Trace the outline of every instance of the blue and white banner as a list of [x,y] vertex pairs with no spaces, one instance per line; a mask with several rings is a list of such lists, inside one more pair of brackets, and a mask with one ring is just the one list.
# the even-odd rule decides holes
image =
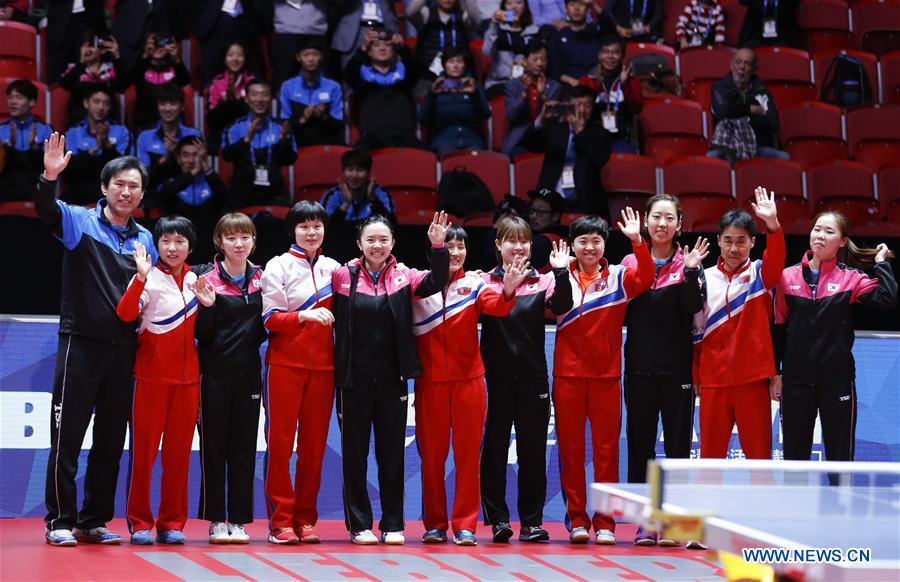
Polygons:
[[[44,513],[44,488],[50,437],[51,397],[56,354],[58,324],[54,318],[7,317],[0,319],[0,475],[0,517],[42,517]],[[896,428],[900,415],[900,389],[896,380],[900,374],[900,337],[896,334],[859,334],[854,349],[857,366],[858,417],[856,455],[857,460],[897,462],[900,458],[900,431]],[[323,469],[323,483],[319,499],[320,519],[343,519],[341,494],[340,440],[335,418],[333,414]],[[421,517],[421,485],[419,457],[415,445],[414,397],[411,393],[409,401],[406,465],[406,518],[413,520]],[[548,437],[548,492],[545,516],[546,521],[563,521],[564,512],[558,470],[558,453],[554,424],[551,418]],[[265,518],[262,491],[262,451],[266,450],[261,422],[259,432],[255,514],[259,518]],[[508,497],[515,520],[516,476],[515,434],[509,448]],[[199,458],[196,452],[192,459],[190,482],[190,515],[195,514],[198,500]],[[781,458],[780,418],[777,403],[773,403],[773,457]],[[89,426],[79,463],[78,486],[80,494],[91,435]],[[123,457],[116,508],[119,515],[123,512],[126,453]],[[620,442],[620,476],[626,476],[627,453],[623,420]],[[377,491],[377,468],[371,453],[368,468],[370,491]],[[555,332],[549,327],[544,345],[552,373],[552,357]],[[446,480],[448,495],[452,496],[455,476],[450,455]],[[814,458],[824,458],[818,423],[814,439]],[[732,439],[729,456],[740,458],[743,454],[736,433]],[[159,470],[157,466],[152,499],[153,507],[157,507]],[[373,508],[377,516],[380,512],[380,503],[373,495]],[[591,457],[591,442],[586,438],[587,461]],[[694,434],[694,455],[699,451],[698,436]],[[661,435],[656,447],[661,457],[663,453]],[[193,450],[198,450],[196,435]],[[588,476],[593,472],[588,461]]]

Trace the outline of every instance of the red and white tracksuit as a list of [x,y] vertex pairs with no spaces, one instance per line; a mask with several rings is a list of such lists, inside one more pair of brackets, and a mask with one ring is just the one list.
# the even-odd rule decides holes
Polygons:
[[[134,278],[117,306],[117,313],[122,321],[133,321],[139,317],[138,344],[134,369],[135,382],[130,423],[130,455],[126,496],[128,526],[131,532],[155,528],[159,531],[183,530],[187,518],[188,480],[191,446],[198,415],[200,374],[194,332],[198,301],[190,289],[197,277],[186,264],[179,275],[173,276],[159,263],[148,275],[146,283]],[[162,437],[162,476],[159,515],[155,522],[150,505],[150,481]]]
[[553,398],[555,414],[555,427],[558,440],[562,489],[566,505],[568,526],[614,530],[615,524],[611,517],[595,514],[591,520],[586,511],[585,460],[585,425],[590,419],[595,482],[618,482],[618,453],[621,422],[621,363],[622,329],[628,301],[648,290],[654,281],[655,267],[648,247],[642,243],[632,246],[638,267],[634,269],[619,265],[610,266],[602,259],[600,275],[583,287],[577,263],[573,263],[569,273],[574,305],[569,311],[557,317],[557,330],[554,357],[554,375]]
[[426,529],[448,530],[447,502],[444,481],[445,466],[452,437],[455,472],[455,493],[450,524],[454,532],[462,530],[475,532],[480,504],[479,460],[486,412],[486,394],[483,363],[480,354],[477,326],[480,313],[499,317],[506,316],[515,305],[515,296],[508,300],[485,284],[481,276],[459,270],[445,290],[424,298],[415,297],[413,304],[414,331],[423,372],[415,381],[416,436],[422,463],[422,477],[423,521]]
[[[299,247],[293,244],[289,251],[270,260],[266,265],[262,279],[263,321],[269,333],[263,396],[266,415],[265,498],[270,530],[289,526],[298,531],[304,525],[315,525],[318,518],[316,502],[321,482],[321,472],[334,396],[334,347],[332,327],[307,321],[299,322],[298,312],[322,307],[332,309],[332,273],[340,264],[325,256],[310,257]],[[295,477],[291,484],[289,461],[294,449],[295,435],[298,443]]]
[[773,312],[771,290],[780,280],[786,257],[784,232],[780,229],[769,235],[762,260],[748,261],[734,273],[728,273],[721,257],[717,265],[704,270],[707,289],[707,299],[703,312],[698,314],[695,320],[694,378],[700,389],[700,440],[702,457],[725,459],[733,427],[737,424],[741,446],[746,458],[766,459],[771,457],[772,420],[768,381],[775,373],[770,324]]

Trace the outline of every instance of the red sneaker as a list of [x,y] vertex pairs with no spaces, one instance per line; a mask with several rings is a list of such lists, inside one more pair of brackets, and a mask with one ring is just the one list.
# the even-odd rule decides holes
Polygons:
[[292,527],[282,527],[280,528],[276,528],[270,531],[268,538],[269,542],[277,544],[290,545],[297,544],[299,540]]
[[301,527],[299,540],[301,543],[316,544],[321,542],[320,538],[313,526],[308,524],[305,524]]

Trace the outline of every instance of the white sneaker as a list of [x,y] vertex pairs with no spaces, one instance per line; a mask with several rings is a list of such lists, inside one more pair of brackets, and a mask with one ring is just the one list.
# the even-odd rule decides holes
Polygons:
[[695,540],[689,540],[686,545],[686,549],[693,550],[708,550],[708,547],[700,542]]
[[384,544],[389,545],[405,545],[405,539],[404,535],[402,531],[393,531],[391,532],[382,532],[381,540]]
[[570,533],[570,539],[571,543],[578,544],[582,544],[588,542],[590,538],[590,534],[585,527],[580,526],[572,529]]
[[616,540],[614,532],[608,529],[601,529],[596,531],[596,544],[601,545],[616,545]]
[[350,538],[353,543],[361,545],[374,545],[378,544],[378,539],[371,530],[366,530],[350,533]]
[[249,544],[250,539],[242,524],[228,524],[228,529],[230,533],[229,538],[229,542],[233,544]]
[[230,538],[227,524],[224,522],[212,522],[209,527],[209,543],[214,544],[225,544],[230,543]]

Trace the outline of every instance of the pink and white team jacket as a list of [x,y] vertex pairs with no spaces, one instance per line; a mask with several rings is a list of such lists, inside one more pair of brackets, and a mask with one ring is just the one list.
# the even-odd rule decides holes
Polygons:
[[194,329],[198,306],[198,301],[190,287],[197,281],[197,275],[191,272],[189,266],[185,264],[180,275],[174,278],[162,263],[158,263],[147,276],[147,282],[142,282],[135,275],[117,307],[117,313],[122,321],[133,321],[140,317],[138,332],[138,346],[134,368],[135,379],[167,384],[191,384],[199,382],[200,376],[197,351],[194,339]]
[[647,245],[642,243],[632,246],[637,262],[637,269],[619,265],[609,266],[605,259],[601,259],[601,273],[583,292],[580,283],[577,262],[572,263],[569,270],[569,278],[573,296],[573,307],[557,317],[557,328],[553,377],[596,378],[617,378],[621,376],[622,325],[624,321],[628,301],[648,290],[654,281],[655,267]]
[[270,260],[266,265],[262,278],[263,322],[270,335],[265,363],[314,370],[334,370],[333,348],[334,344],[332,327],[308,322],[298,323],[297,312],[322,307],[332,309],[332,274],[340,266],[335,260],[321,255],[321,250],[311,259],[300,246],[292,245],[289,251]]
[[773,311],[771,291],[780,280],[786,259],[785,240],[783,230],[768,234],[766,249],[761,260],[749,260],[735,273],[726,272],[721,256],[717,265],[704,270],[707,289],[707,300],[703,312],[696,314],[694,335],[695,347],[694,353],[695,363],[694,378],[701,388],[737,386],[768,378],[775,374],[774,360],[770,326]]
[[445,290],[423,298],[415,297],[413,303],[413,329],[423,370],[418,379],[436,381],[458,381],[484,377],[484,367],[480,353],[477,328],[478,319],[481,313],[498,317],[506,316],[515,306],[515,295],[508,302],[502,294],[488,286],[479,274],[464,272],[460,270]]

